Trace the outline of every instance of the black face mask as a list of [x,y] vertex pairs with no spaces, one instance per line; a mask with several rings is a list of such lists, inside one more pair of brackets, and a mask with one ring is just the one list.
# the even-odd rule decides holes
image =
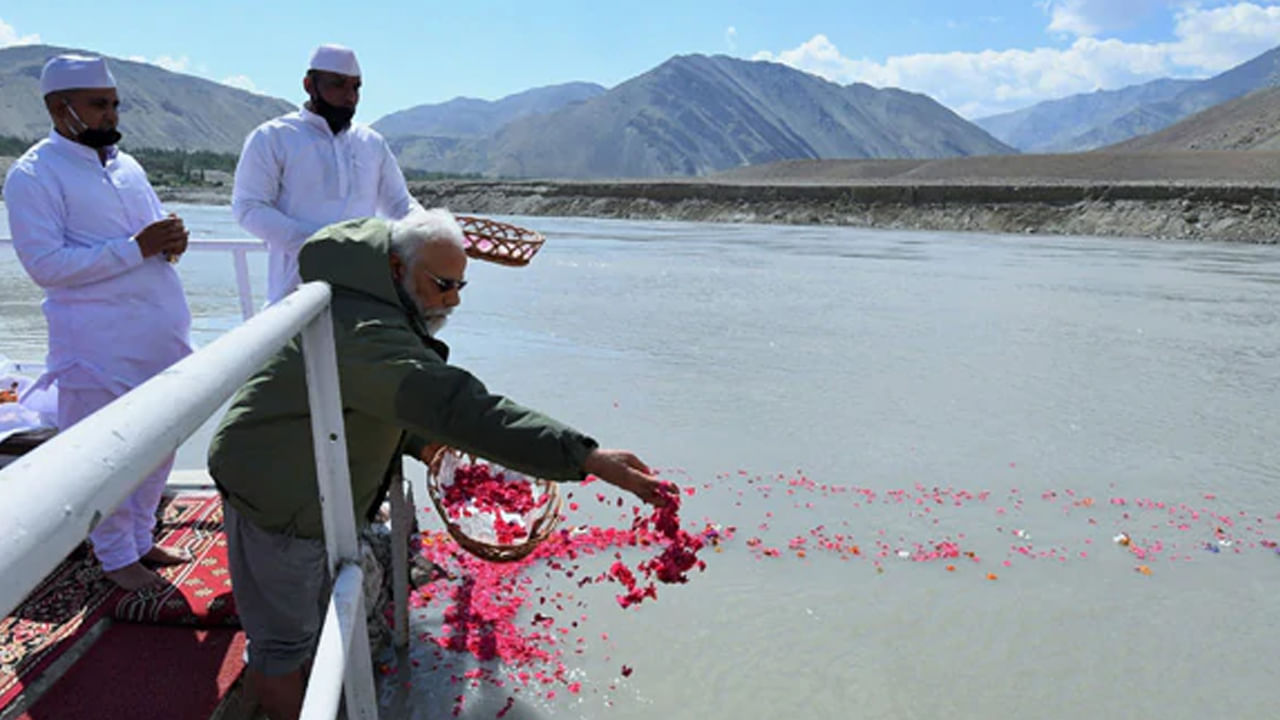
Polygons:
[[355,108],[349,108],[332,105],[325,100],[318,92],[311,96],[310,105],[311,110],[325,119],[333,134],[336,135],[349,127],[355,112]]
[[71,115],[80,126],[85,128],[75,135],[73,139],[78,143],[94,149],[99,149],[117,144],[123,136],[116,129],[105,130],[87,127],[67,101],[66,106]]
[[95,149],[99,149],[117,144],[122,138],[121,133],[116,130],[103,130],[90,128],[79,133],[75,138],[76,142]]

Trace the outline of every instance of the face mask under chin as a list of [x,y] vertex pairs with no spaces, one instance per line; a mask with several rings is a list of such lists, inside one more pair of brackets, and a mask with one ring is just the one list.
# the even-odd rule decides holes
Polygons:
[[317,93],[311,97],[311,110],[322,117],[335,135],[348,128],[355,113],[355,109],[337,106],[328,103]]
[[99,149],[117,144],[123,136],[115,128],[107,130],[87,127],[72,107],[70,102],[66,102],[66,108],[76,123],[85,128],[74,135],[73,139],[78,143],[94,149]]
[[79,143],[95,149],[99,149],[117,144],[121,140],[122,136],[117,130],[104,130],[91,128],[83,131],[76,135],[75,140]]

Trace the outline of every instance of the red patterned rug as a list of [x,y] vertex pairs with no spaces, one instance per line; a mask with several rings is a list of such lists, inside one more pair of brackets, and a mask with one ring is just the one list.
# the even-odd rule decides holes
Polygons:
[[0,710],[7,706],[33,680],[97,624],[112,618],[152,624],[180,624],[201,627],[238,625],[230,589],[220,501],[216,494],[192,493],[165,499],[161,506],[157,543],[168,547],[186,546],[195,558],[194,562],[158,570],[170,584],[142,595],[125,593],[103,577],[99,566],[87,544],[76,549],[7,617],[0,619]]
[[167,547],[186,547],[195,559],[189,563],[156,569],[168,583],[160,589],[123,595],[113,606],[112,616],[118,620],[150,624],[176,624],[202,627],[223,626],[238,627],[227,559],[226,540],[223,530],[222,504],[216,494],[202,496],[192,494],[178,497],[164,507],[160,525],[164,531],[158,543]]

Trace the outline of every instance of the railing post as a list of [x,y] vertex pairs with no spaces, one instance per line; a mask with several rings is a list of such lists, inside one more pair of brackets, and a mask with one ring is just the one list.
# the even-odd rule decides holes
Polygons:
[[233,251],[233,260],[235,268],[239,300],[243,319],[247,321],[254,315],[254,311],[246,251],[240,247]]
[[[352,564],[359,568],[359,544],[353,506],[331,311],[327,308],[304,327],[302,334],[302,346],[306,375],[318,484],[331,579],[336,583],[344,566]],[[346,671],[344,677],[347,717],[375,719],[377,708],[363,602],[359,602],[347,651]]]
[[409,638],[408,627],[408,591],[409,587],[408,566],[408,549],[407,534],[411,526],[409,522],[412,510],[406,502],[402,459],[390,483],[391,516],[391,555],[394,608],[394,622],[393,645],[397,648],[407,648]]
[[[300,720],[333,720],[337,714],[343,687],[351,685],[346,680],[351,669],[351,656],[353,641],[358,637],[367,637],[363,588],[363,572],[359,564],[345,564],[333,584],[333,592],[328,604],[307,685]],[[351,701],[349,693],[347,718],[376,718],[376,708],[351,710]]]

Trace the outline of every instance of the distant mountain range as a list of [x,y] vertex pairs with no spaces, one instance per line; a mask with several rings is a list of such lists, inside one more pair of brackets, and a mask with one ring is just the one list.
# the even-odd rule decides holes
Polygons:
[[1280,46],[1211,78],[1195,81],[1163,79],[1114,91],[1103,91],[1043,102],[1015,112],[977,119],[975,123],[1002,141],[1025,152],[1071,152],[1095,149],[1161,130],[1196,113],[1263,88],[1280,85]]
[[1004,142],[1024,152],[1054,152],[1080,142],[1079,138],[1095,130],[1101,125],[1111,123],[1146,104],[1168,100],[1198,81],[1161,79],[1147,83],[1114,90],[1075,95],[1060,99],[1042,102],[1021,110],[978,119],[973,122]]
[[[1076,151],[1117,145],[1116,150],[1277,148],[1275,126],[1280,117],[1280,97],[1264,89],[1280,85],[1280,47],[1203,81],[1164,79],[1122,89],[1063,98],[970,123],[925,95],[861,84],[840,85],[780,64],[701,55],[678,56],[613,88],[578,82],[532,89],[494,101],[465,98],[411,108],[382,117],[372,125],[387,137],[403,168],[490,176],[591,179],[706,175],[747,166],[791,160],[899,158],[903,161],[1032,152]],[[264,120],[295,109],[292,104],[151,65],[112,58],[110,64],[121,86],[124,146],[238,153],[248,132]],[[49,122],[38,91],[39,70],[48,57],[68,49],[48,46],[0,48],[0,135],[34,139],[48,133]]]
[[[297,109],[285,100],[259,95],[193,76],[171,72],[153,65],[108,57],[108,64],[117,81],[122,102],[120,129],[124,136],[123,147],[167,149],[206,150],[225,153],[239,153],[247,133],[264,120]],[[0,134],[30,139],[44,137],[50,130],[50,121],[39,91],[39,79],[42,67],[49,57],[65,52],[98,53],[43,45],[28,45],[0,49]]]
[[431,135],[406,126],[406,135],[389,137],[404,167],[494,176],[580,178],[694,176],[751,164],[803,158],[934,157],[1009,153],[1013,150],[925,95],[858,84],[842,86],[777,63],[745,61],[723,56],[686,55],[673,58],[658,67],[597,96],[544,113],[517,118],[487,137]]
[[569,105],[594,98],[607,92],[605,88],[594,83],[574,82],[529,90],[492,101],[461,97],[439,104],[426,104],[390,114],[373,123],[373,127],[387,137],[414,136],[429,136],[459,138],[478,138],[490,135],[514,120],[531,115],[553,112]]

